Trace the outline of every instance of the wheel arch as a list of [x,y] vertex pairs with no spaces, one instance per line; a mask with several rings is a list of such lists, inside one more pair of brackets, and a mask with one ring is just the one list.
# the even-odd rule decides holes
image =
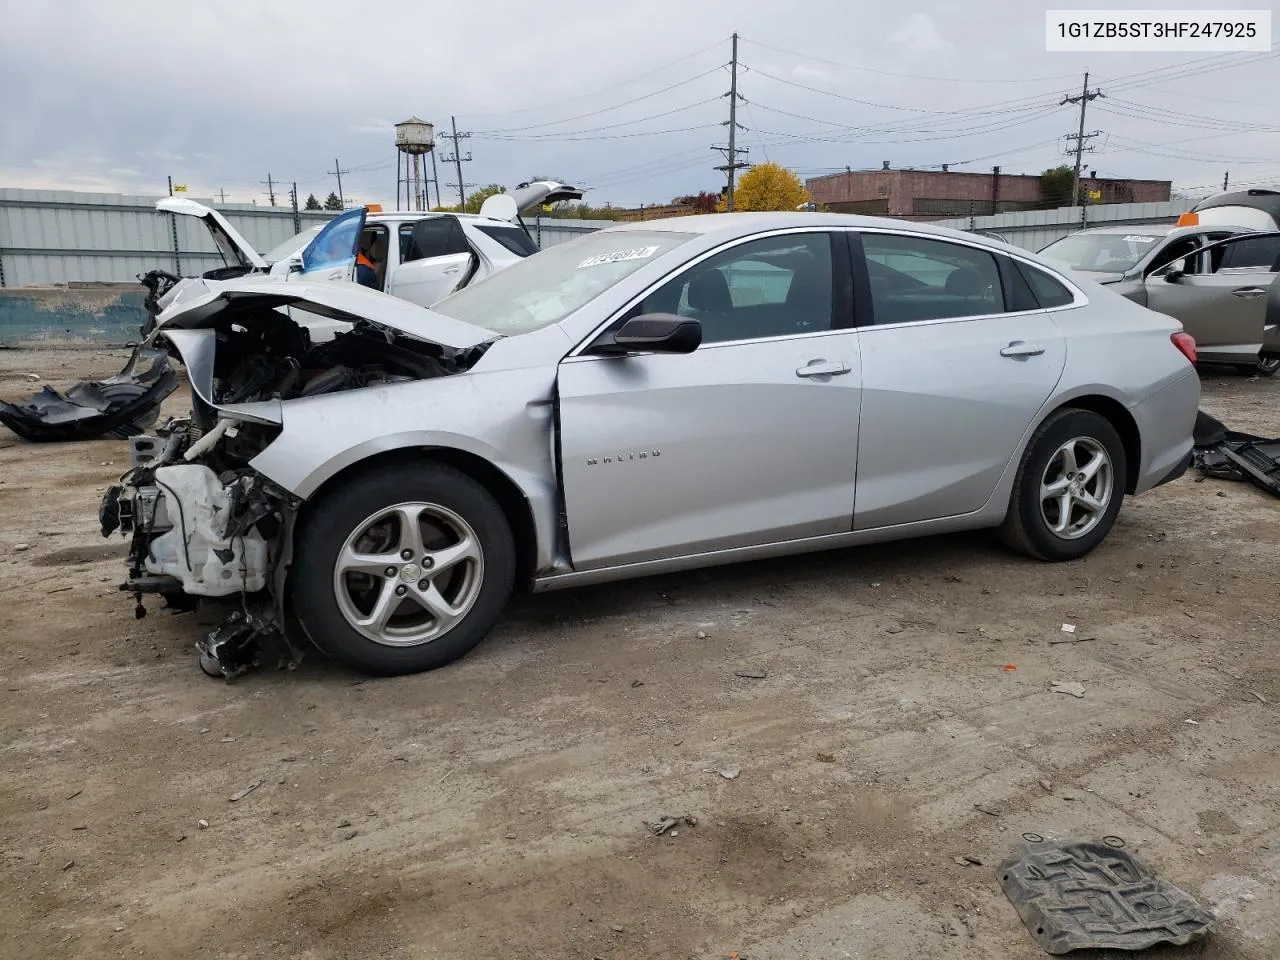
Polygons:
[[362,476],[394,465],[418,463],[440,463],[458,470],[477,482],[495,499],[507,520],[516,546],[516,584],[521,591],[528,591],[537,568],[537,534],[532,505],[526,495],[509,475],[496,465],[475,453],[448,447],[415,446],[399,448],[377,453],[348,465],[325,479],[299,508],[298,524],[304,525],[315,505],[346,484]]
[[1087,392],[1061,399],[1051,406],[1047,406],[1032,428],[1031,434],[1047,419],[1062,410],[1077,409],[1092,412],[1106,419],[1118,433],[1123,446],[1126,462],[1125,493],[1131,494],[1135,493],[1138,480],[1142,473],[1141,462],[1142,451],[1141,432],[1135,419],[1126,406],[1117,398],[1098,392]]

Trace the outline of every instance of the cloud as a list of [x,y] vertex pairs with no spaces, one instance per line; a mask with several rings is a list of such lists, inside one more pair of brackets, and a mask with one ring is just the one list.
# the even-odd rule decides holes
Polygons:
[[[813,25],[850,23],[848,0],[802,0],[789,6],[757,0],[658,0],[610,6],[584,0],[544,0],[537,22],[554,24],[554,39],[531,53],[530,14],[524,0],[488,0],[482,32],[470,6],[383,0],[377,16],[431,55],[388,55],[384,31],[346,31],[336,51],[333,25],[350,19],[350,0],[262,4],[236,0],[182,6],[180,40],[137,29],[137,23],[172,23],[174,7],[165,0],[130,0],[128,17],[101,0],[21,3],[0,1],[4,11],[0,87],[23,91],[0,110],[0,186],[92,182],[94,189],[163,195],[168,175],[206,196],[225,186],[238,202],[265,198],[264,179],[327,196],[335,156],[344,170],[344,192],[370,202],[390,202],[395,193],[393,123],[410,115],[475,134],[463,144],[465,182],[515,184],[543,170],[592,184],[591,202],[636,205],[723,186],[722,156],[708,148],[724,141],[730,29],[741,30],[739,90],[747,101],[738,142],[752,153],[804,170],[876,167],[887,157],[897,165],[927,166],[974,157],[1012,172],[1037,172],[1060,161],[1053,139],[1076,128],[1072,108],[1058,106],[1097,56],[1044,53],[1043,10],[1020,0],[985,0],[981,16],[964,16],[953,0],[920,0],[861,19],[856,34]],[[1098,150],[1099,174],[1209,182],[1211,166],[1231,167],[1233,180],[1258,179],[1274,168],[1178,160],[1157,145],[1214,130],[1168,125],[1153,112],[1141,118],[1107,114],[1105,101],[1090,110],[1090,126],[1153,144],[1149,153]],[[1142,87],[1140,101],[1178,112],[1179,122],[1201,124],[1187,115],[1257,122],[1275,60]],[[1204,154],[1261,158],[1275,153],[1265,134],[1227,133]],[[1185,56],[1150,54],[1139,64],[1115,62],[1108,77],[1185,63]],[[1045,108],[1010,112],[1002,121],[1002,102],[1037,97]],[[448,200],[457,168],[439,163],[443,197]],[[859,103],[780,82],[764,74],[869,102]],[[969,84],[935,78],[1032,80]],[[627,38],[625,46],[599,43],[600,35]],[[972,123],[961,123],[962,111],[986,111]],[[49,57],[48,37],[58,37],[58,57]]]
[[915,55],[934,54],[953,50],[953,44],[940,33],[936,21],[928,14],[917,12],[908,19],[904,26],[889,35],[888,40]]

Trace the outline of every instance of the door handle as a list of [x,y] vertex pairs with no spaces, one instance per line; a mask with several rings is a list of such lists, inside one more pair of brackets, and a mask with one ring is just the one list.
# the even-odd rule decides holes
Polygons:
[[1259,287],[1243,287],[1232,291],[1233,296],[1243,299],[1252,299],[1263,296],[1267,293],[1267,288]]
[[999,350],[1001,356],[1009,358],[1025,358],[1045,354],[1045,347],[1032,344],[1028,344],[1023,341],[1015,340]]
[[448,275],[457,274],[460,270],[459,266],[452,268],[446,269],[442,271],[444,275]]
[[823,359],[816,359],[797,369],[796,376],[804,378],[827,377],[845,374],[850,372],[850,368],[847,364],[840,361],[830,361]]

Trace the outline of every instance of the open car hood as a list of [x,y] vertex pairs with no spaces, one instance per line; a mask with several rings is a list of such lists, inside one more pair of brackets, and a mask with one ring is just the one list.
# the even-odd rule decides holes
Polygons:
[[196,279],[175,289],[173,298],[157,318],[157,331],[208,328],[231,313],[239,323],[255,308],[271,310],[284,306],[330,319],[353,324],[363,321],[381,329],[453,349],[463,350],[494,340],[499,336],[491,331],[462,322],[401,299],[354,284],[291,282],[265,277],[250,277],[227,281]]
[[537,180],[520,184],[508,192],[488,197],[482,206],[478,214],[502,220],[513,221],[520,215],[542,205],[568,200],[578,200],[582,198],[584,191],[561,182],[552,180]]
[[222,214],[211,208],[192,200],[176,197],[166,197],[157,202],[156,209],[161,212],[196,217],[204,222],[215,244],[229,263],[239,263],[241,267],[263,269],[267,268],[267,263],[239,232],[234,229]]

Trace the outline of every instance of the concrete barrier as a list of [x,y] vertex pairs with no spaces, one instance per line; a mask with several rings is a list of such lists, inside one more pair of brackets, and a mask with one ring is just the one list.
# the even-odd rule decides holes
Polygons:
[[145,291],[139,284],[105,283],[42,287],[11,288],[0,290],[0,344],[10,347],[35,345],[52,342],[81,342],[120,345],[137,341],[140,336],[139,329],[145,318]]

